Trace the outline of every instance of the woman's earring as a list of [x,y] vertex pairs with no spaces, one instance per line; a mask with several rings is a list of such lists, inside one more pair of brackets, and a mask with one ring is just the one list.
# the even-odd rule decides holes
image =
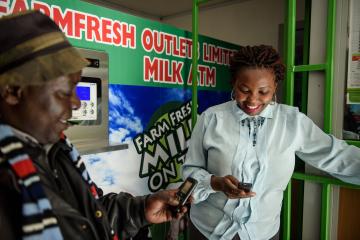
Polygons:
[[277,103],[277,99],[276,92],[273,96],[272,100],[270,104],[273,105],[276,103]]
[[235,96],[234,89],[232,89],[231,92],[231,100],[235,100]]

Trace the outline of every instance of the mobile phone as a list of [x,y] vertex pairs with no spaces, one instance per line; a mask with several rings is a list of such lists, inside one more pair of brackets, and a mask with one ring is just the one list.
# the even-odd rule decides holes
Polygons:
[[188,177],[181,185],[179,188],[178,192],[176,194],[177,198],[179,202],[178,206],[176,206],[175,210],[175,214],[180,211],[181,207],[185,205],[188,199],[191,195],[198,183],[194,178]]
[[247,193],[251,191],[252,187],[252,183],[239,182],[238,184],[238,188],[245,191]]

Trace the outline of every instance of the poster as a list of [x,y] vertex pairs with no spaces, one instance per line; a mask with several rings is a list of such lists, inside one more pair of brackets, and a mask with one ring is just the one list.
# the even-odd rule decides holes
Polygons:
[[[192,36],[190,32],[157,22],[148,20],[78,0],[0,0],[0,16],[32,9],[36,9],[51,17],[59,26],[74,46],[81,48],[105,51],[109,57],[109,143],[114,144],[128,144],[127,149],[83,156],[84,162],[94,182],[103,189],[104,193],[125,191],[135,195],[142,195],[168,188],[173,188],[181,183],[181,166],[184,162],[191,133],[191,117],[192,55]],[[236,45],[199,35],[198,50],[198,115],[210,106],[230,100],[230,75],[228,69],[230,58],[238,48]],[[154,236],[164,239],[165,230],[156,231],[152,229]]]
[[349,33],[349,39],[348,66],[347,81],[346,104],[344,113],[344,117],[343,138],[350,140],[360,140],[360,10],[360,0],[350,0]]
[[349,59],[348,80],[348,84],[347,82],[348,89],[360,89],[360,10],[360,0],[351,0],[350,7],[350,18],[349,23],[350,27],[349,32]]
[[[118,85],[112,85],[109,90],[109,135],[111,143],[128,143],[129,149],[109,153],[84,156],[87,163],[92,165],[89,169],[94,181],[101,184],[105,191],[110,190],[119,185],[124,190],[137,195],[153,192],[170,187],[175,187],[181,179],[180,168],[184,161],[191,132],[191,91],[177,88],[155,88]],[[229,100],[231,95],[227,92],[204,91],[199,91],[199,112],[203,111],[208,107]],[[109,174],[100,173],[97,169],[106,162]],[[155,94],[162,97],[153,101],[145,101]],[[102,161],[92,161],[97,157],[102,157]],[[124,176],[132,181],[124,181],[120,176]],[[126,164],[126,171],[122,172],[118,169],[123,169]],[[123,104],[117,104],[120,100]],[[141,98],[134,96],[142,96]],[[118,172],[114,172],[116,168]]]
[[[128,144],[128,149],[84,156],[85,162],[94,181],[107,192],[127,191],[134,195],[142,195],[175,186],[182,180],[180,170],[184,160],[192,130],[190,121],[191,117],[192,55],[192,33],[161,23],[144,19],[120,12],[77,0],[1,0],[0,5],[0,16],[30,9],[37,9],[49,16],[58,24],[73,45],[77,47],[105,51],[109,57],[109,140],[111,144]],[[210,106],[230,100],[230,76],[228,67],[231,56],[239,46],[199,35],[198,50],[199,61],[198,70],[198,114]]]

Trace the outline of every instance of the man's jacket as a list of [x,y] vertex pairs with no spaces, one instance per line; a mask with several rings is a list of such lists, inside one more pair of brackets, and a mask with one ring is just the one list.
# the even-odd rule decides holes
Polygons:
[[[145,197],[133,197],[129,194],[125,193],[111,193],[103,196],[98,199],[94,198],[89,188],[69,158],[68,153],[71,149],[66,144],[59,142],[52,146],[47,154],[43,147],[31,142],[26,145],[27,153],[33,160],[41,180],[46,195],[50,201],[52,206],[52,210],[56,217],[62,234],[64,238],[73,240],[80,239],[94,240],[113,239],[112,233],[113,229],[119,234],[127,236],[132,236],[136,234],[139,229],[147,224],[144,215],[144,207]],[[22,217],[21,210],[22,206],[19,187],[15,176],[7,162],[0,163],[0,228],[1,238],[9,240],[16,239],[21,239],[21,221]]]

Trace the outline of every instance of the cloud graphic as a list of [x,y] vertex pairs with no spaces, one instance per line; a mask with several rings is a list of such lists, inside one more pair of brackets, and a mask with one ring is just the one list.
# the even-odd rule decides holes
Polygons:
[[110,144],[118,144],[131,142],[132,138],[136,135],[142,132],[144,128],[140,118],[134,114],[134,109],[130,102],[125,95],[121,89],[118,85],[110,85],[109,92],[109,138]]
[[126,111],[130,113],[128,114],[133,114],[134,112],[133,107],[132,109],[131,105],[124,95],[121,90],[117,89],[116,94],[114,92],[113,88],[109,88],[109,102],[116,106],[120,106]]
[[190,99],[191,99],[191,90],[189,89],[182,89],[180,90],[176,88],[172,88],[165,92],[166,96],[163,98],[168,99],[172,99],[174,101],[186,101]]
[[140,118],[136,117],[135,116],[131,118],[120,116],[117,119],[116,117],[115,123],[118,125],[124,125],[128,127],[126,128],[137,133],[142,132],[143,130],[143,129]]
[[105,194],[112,192],[119,192],[123,191],[128,192],[136,196],[138,196],[151,193],[150,192],[147,186],[147,178],[138,178],[138,173],[141,160],[141,156],[137,153],[133,144],[129,144],[129,148],[127,149],[113,151],[102,153],[83,155],[82,158],[92,180],[103,190]]
[[133,139],[129,136],[130,132],[128,129],[122,128],[120,128],[116,130],[112,129],[108,130],[110,131],[109,136],[109,141],[111,145],[118,144],[119,142],[123,143],[125,142],[129,142]]
[[119,184],[119,180],[118,173],[111,168],[108,163],[107,160],[106,156],[110,154],[106,153],[105,154],[101,154],[97,155],[93,154],[89,155],[83,155],[82,158],[91,178],[98,186],[102,188],[107,187],[116,186]]

